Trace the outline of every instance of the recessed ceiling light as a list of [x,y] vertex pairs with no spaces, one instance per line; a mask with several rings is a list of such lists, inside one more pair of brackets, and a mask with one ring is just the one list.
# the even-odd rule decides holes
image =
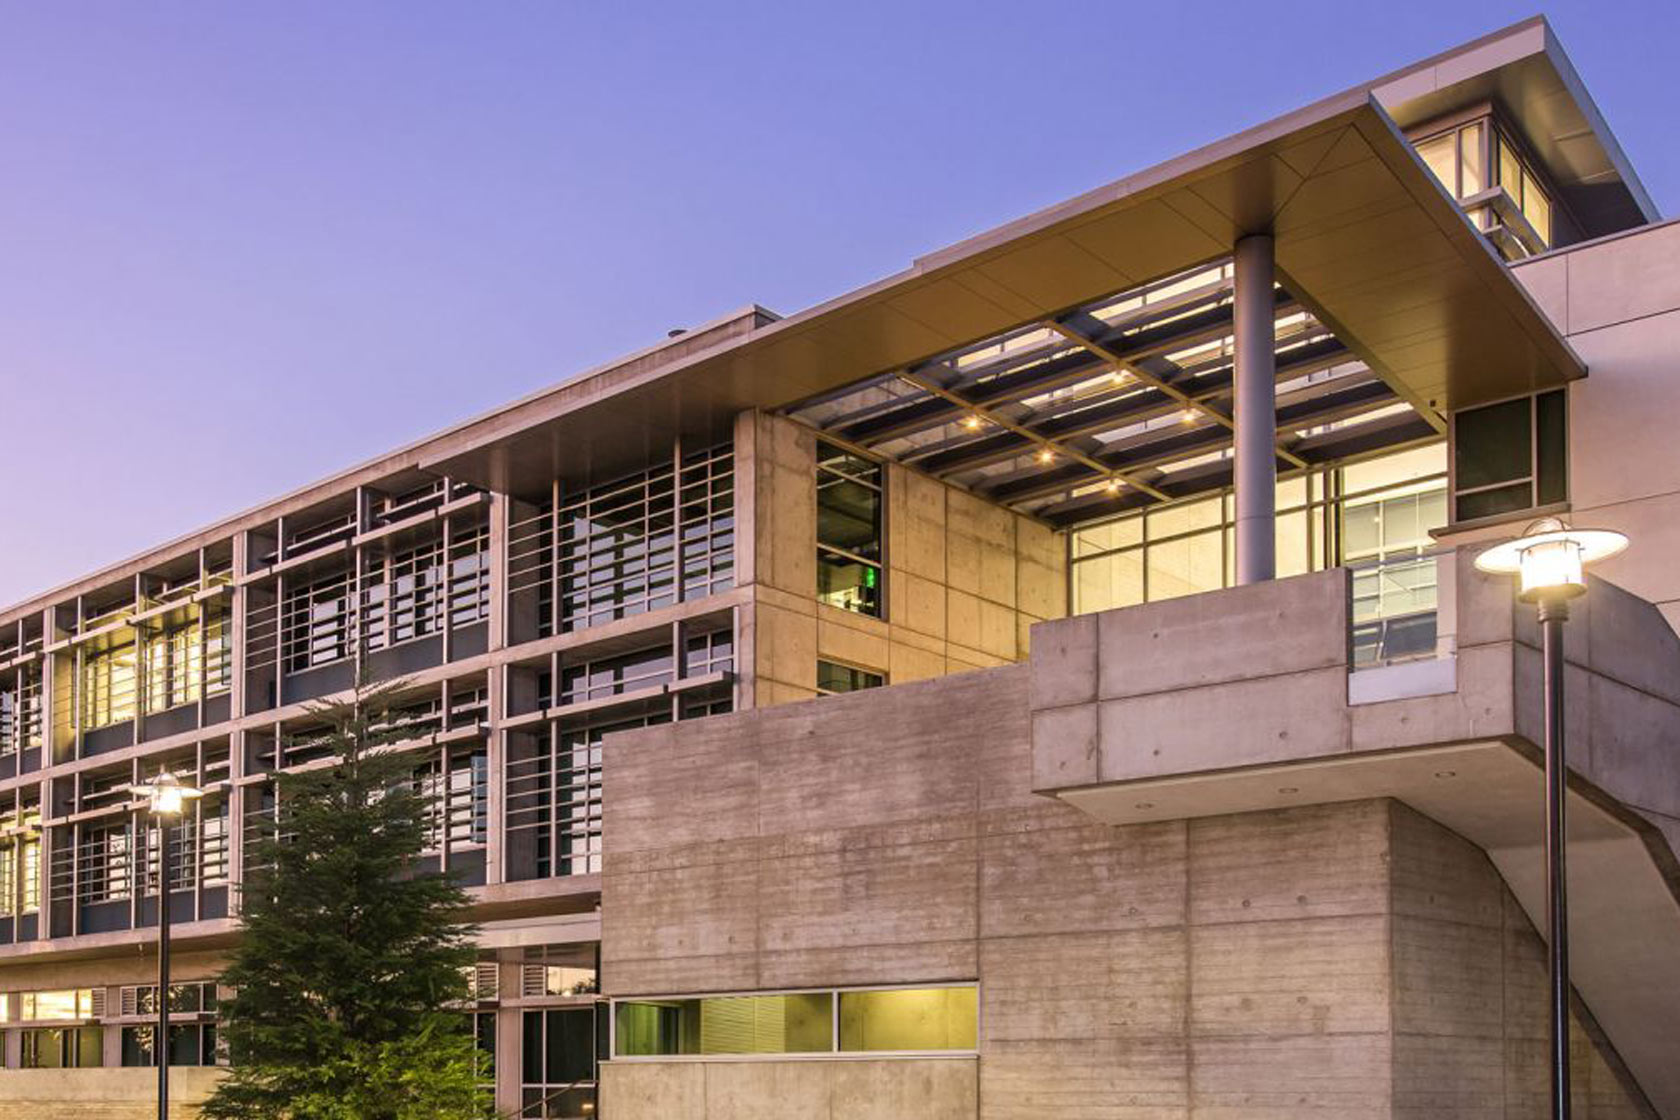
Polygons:
[[980,417],[974,415],[970,415],[963,420],[963,426],[971,431],[975,431],[979,430],[983,423]]
[[1118,493],[1121,488],[1120,480],[1111,478],[1106,482],[1105,487],[1106,491],[1111,494]]
[[1053,461],[1055,455],[1051,450],[1046,448],[1039,451],[1037,455],[1037,461],[1041,464],[1047,464]]

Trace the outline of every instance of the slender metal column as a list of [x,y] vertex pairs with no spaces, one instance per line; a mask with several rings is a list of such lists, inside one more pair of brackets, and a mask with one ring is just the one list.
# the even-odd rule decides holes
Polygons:
[[1236,242],[1234,254],[1235,434],[1234,478],[1236,509],[1236,582],[1243,585],[1275,578],[1276,398],[1274,337],[1273,240],[1269,235],[1250,235]]
[[158,1120],[168,1120],[168,1060],[170,945],[169,870],[171,839],[170,821],[167,815],[159,815],[160,842],[159,897],[159,978],[157,998],[158,1012],[158,1028],[154,1043],[154,1056],[158,1064]]
[[1553,1120],[1569,1120],[1570,1110],[1568,916],[1566,890],[1566,818],[1567,770],[1564,717],[1564,682],[1563,625],[1569,615],[1566,601],[1540,601],[1538,614],[1542,635],[1544,674],[1546,820],[1545,837],[1548,909],[1547,928],[1550,975],[1551,1112]]

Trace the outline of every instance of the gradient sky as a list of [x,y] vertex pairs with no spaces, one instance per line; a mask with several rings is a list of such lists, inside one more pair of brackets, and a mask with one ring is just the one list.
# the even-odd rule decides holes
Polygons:
[[[1413,0],[1407,3],[916,3],[358,2],[0,2],[0,604],[49,588],[694,324],[754,301],[787,314],[904,267],[911,258],[1535,13],[1528,3]],[[1680,3],[1558,2],[1545,12],[1663,213],[1680,205],[1673,80],[1680,63]]]

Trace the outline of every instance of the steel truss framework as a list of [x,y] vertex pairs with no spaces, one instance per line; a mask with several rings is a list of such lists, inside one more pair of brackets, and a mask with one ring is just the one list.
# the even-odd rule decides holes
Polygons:
[[[859,448],[892,459],[1062,528],[1230,485],[1233,432],[1232,265],[1225,259],[1083,305],[1072,310],[795,404],[783,412]],[[1276,289],[1277,452],[1280,475],[1437,436],[1437,431],[1286,290]]]

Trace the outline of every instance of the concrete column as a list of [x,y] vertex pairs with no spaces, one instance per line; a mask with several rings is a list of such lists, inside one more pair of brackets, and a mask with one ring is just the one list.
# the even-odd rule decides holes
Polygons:
[[1237,241],[1234,252],[1235,434],[1234,476],[1236,515],[1236,584],[1243,585],[1275,578],[1276,396],[1274,337],[1273,240],[1270,235],[1251,235]]

